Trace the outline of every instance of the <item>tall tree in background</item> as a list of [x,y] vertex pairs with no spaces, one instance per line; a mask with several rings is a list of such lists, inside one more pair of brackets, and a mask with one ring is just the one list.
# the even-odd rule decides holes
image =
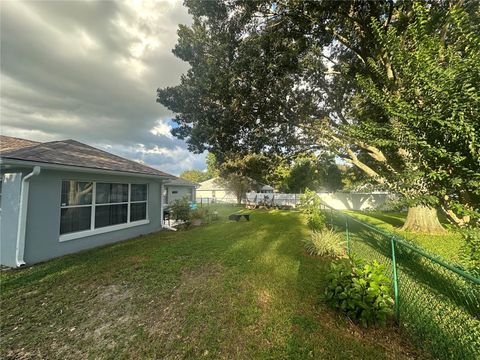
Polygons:
[[324,156],[318,156],[312,153],[308,154],[301,154],[295,157],[283,180],[282,190],[288,193],[302,193],[307,189],[318,191],[326,191],[333,192],[342,188],[342,175],[335,162],[333,157]]
[[246,197],[246,193],[251,190],[258,191],[263,184],[268,184],[271,180],[275,178],[275,170],[279,163],[279,158],[255,154],[248,154],[244,156],[236,155],[232,155],[228,158],[223,157],[223,163],[216,162],[215,166],[219,172],[219,178],[218,182],[235,194],[239,204]]
[[214,178],[219,176],[220,172],[218,166],[219,166],[217,162],[215,154],[211,152],[210,151],[207,155],[206,160],[206,165],[207,169],[206,172],[207,180],[210,179]]
[[[180,126],[173,131],[176,136],[186,139],[192,151],[210,150],[218,155],[257,153],[285,154],[294,151],[313,151],[326,148],[360,169],[383,188],[402,193],[408,200],[412,209],[406,229],[443,231],[433,208],[441,204],[451,219],[471,223],[478,212],[474,192],[462,190],[450,179],[471,177],[462,184],[463,189],[471,189],[478,179],[478,163],[474,162],[471,145],[478,137],[478,124],[475,119],[476,110],[464,111],[458,106],[437,111],[439,100],[466,105],[465,101],[476,102],[472,108],[477,109],[478,99],[473,96],[463,97],[456,92],[463,89],[478,94],[478,62],[472,62],[478,48],[478,1],[424,3],[419,1],[368,1],[364,0],[303,2],[285,1],[194,2],[185,1],[194,19],[192,27],[181,26],[174,54],[192,65],[178,87],[158,90],[158,100],[177,114],[175,120]],[[426,81],[437,68],[441,69],[437,76],[445,75],[448,81],[428,85]],[[470,145],[458,147],[458,157],[453,148],[465,142],[465,129],[470,135]],[[410,70],[402,69],[404,59],[415,62]],[[465,67],[474,69],[459,75],[460,65],[465,58]],[[439,161],[429,149],[433,148],[444,154]],[[388,102],[388,97],[401,100],[405,95],[409,101]],[[408,87],[411,80],[422,83],[420,87]],[[435,123],[442,117],[446,121],[437,130]],[[437,190],[442,185],[450,194],[440,194]],[[425,54],[428,60],[427,66],[419,66]],[[456,140],[444,144],[446,137]]]
[[180,178],[182,178],[197,184],[204,181],[208,180],[210,178],[207,172],[202,171],[193,169],[194,170],[187,170],[183,172],[180,174]]

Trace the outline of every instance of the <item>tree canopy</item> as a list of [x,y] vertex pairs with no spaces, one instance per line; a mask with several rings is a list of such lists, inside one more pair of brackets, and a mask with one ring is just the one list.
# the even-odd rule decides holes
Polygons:
[[256,153],[292,156],[300,152],[333,152],[371,177],[381,188],[403,194],[411,206],[442,207],[452,222],[462,226],[479,226],[480,210],[479,90],[480,78],[480,3],[474,0],[430,1],[411,0],[401,1],[386,0],[380,1],[357,0],[335,1],[216,1],[200,2],[189,0],[185,3],[193,17],[193,26],[181,26],[174,54],[191,65],[178,86],[158,90],[158,101],[176,113],[174,135],[187,141],[191,150],[196,152],[211,151],[221,158]]
[[208,173],[200,170],[192,169],[194,170],[187,170],[181,173],[180,176],[182,178],[190,181],[194,183],[199,183],[207,180],[210,179]]

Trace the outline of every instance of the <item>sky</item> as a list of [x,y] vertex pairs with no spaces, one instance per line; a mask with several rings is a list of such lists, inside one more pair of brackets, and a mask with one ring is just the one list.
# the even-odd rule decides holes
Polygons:
[[40,141],[74,139],[176,175],[187,169],[205,169],[205,154],[196,155],[189,152],[184,142],[170,135],[173,114],[156,101],[156,88],[177,85],[182,74],[188,69],[187,64],[176,58],[171,51],[177,40],[176,32],[179,24],[190,24],[192,20],[180,1],[163,0],[158,2],[150,1],[19,1],[5,0],[0,3],[1,22],[0,75],[0,134]]

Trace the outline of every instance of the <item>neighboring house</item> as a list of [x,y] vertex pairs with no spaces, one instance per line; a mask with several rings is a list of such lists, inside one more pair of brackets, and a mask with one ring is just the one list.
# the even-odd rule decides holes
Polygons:
[[175,179],[169,180],[165,183],[164,198],[164,204],[172,204],[176,200],[180,200],[186,198],[191,202],[196,202],[196,184],[187,180],[181,178],[175,177]]
[[0,260],[2,265],[13,267],[35,263],[59,256],[161,230],[163,225],[163,193],[166,182],[176,178],[171,175],[136,162],[106,152],[73,140],[56,141],[41,143],[0,135],[0,166],[2,176],[0,226]]
[[210,179],[200,183],[196,190],[196,198],[198,203],[202,198],[209,199],[216,199],[235,198],[235,195],[227,189],[222,185],[220,184],[218,176],[214,178]]
[[[200,183],[196,190],[196,196],[197,202],[204,201],[201,199],[207,199],[211,200],[214,199],[219,202],[231,202],[236,203],[237,199],[235,194],[227,189],[224,185],[222,185],[219,176]],[[259,190],[259,192],[264,193],[273,193],[273,187],[263,184],[259,183],[252,179],[250,179],[252,184],[256,184],[247,192],[255,191]]]

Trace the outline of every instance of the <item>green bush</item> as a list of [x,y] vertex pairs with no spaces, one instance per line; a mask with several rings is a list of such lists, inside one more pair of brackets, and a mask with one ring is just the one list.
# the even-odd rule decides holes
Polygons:
[[316,231],[320,231],[326,227],[326,219],[324,215],[319,211],[318,213],[314,213],[308,216],[307,220],[307,224],[311,230]]
[[173,215],[176,220],[180,220],[185,222],[189,221],[191,209],[190,204],[187,197],[184,198],[175,200],[171,207],[173,214]]
[[189,218],[191,220],[199,219],[201,220],[205,219],[206,215],[206,214],[205,210],[198,208],[197,209],[190,211]]
[[341,311],[353,320],[359,321],[365,327],[376,324],[385,325],[387,318],[393,314],[393,300],[391,296],[390,279],[384,275],[384,266],[375,261],[371,263],[356,260],[332,262],[330,271],[327,277],[328,281],[328,285],[325,291],[325,298],[328,304],[334,308]]
[[345,244],[342,235],[332,230],[324,229],[320,231],[313,231],[308,239],[304,240],[307,252],[311,255],[326,256],[339,257],[344,254],[345,250]]
[[325,228],[326,224],[326,219],[324,215],[321,211],[321,201],[318,195],[313,191],[306,189],[305,193],[301,196],[300,201],[300,210],[306,215],[307,219],[307,223],[310,228],[315,231],[319,231]]
[[461,231],[463,237],[465,241],[460,253],[461,261],[461,265],[465,268],[471,273],[476,276],[480,276],[480,228],[468,228]]

